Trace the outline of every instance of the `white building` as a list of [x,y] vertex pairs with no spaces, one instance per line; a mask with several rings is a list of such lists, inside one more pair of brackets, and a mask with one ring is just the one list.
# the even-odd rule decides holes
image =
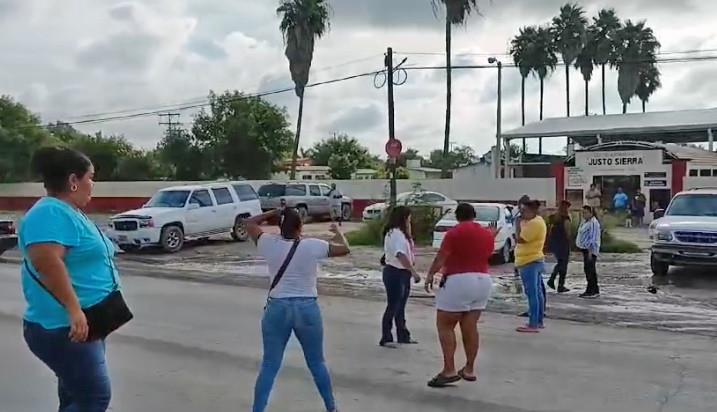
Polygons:
[[[327,166],[296,166],[296,180],[326,180],[330,179],[330,173],[329,175],[330,168]],[[283,171],[272,174],[272,180],[288,180],[290,176],[290,171]]]
[[437,179],[441,179],[441,170],[436,168],[422,167],[420,159],[414,159],[412,160],[407,160],[407,164],[406,168],[409,175],[409,179],[414,180]]
[[371,180],[376,178],[378,173],[377,170],[371,169],[359,169],[355,171],[357,172],[352,173],[352,179],[355,180]]

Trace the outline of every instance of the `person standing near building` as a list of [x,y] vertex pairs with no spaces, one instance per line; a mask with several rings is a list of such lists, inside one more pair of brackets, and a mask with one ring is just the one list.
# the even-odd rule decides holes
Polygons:
[[637,189],[636,194],[632,200],[631,212],[632,210],[633,225],[640,228],[643,224],[647,202],[646,196],[642,193],[640,189]]
[[601,226],[595,214],[594,209],[586,205],[582,209],[583,220],[579,228],[576,240],[576,246],[582,251],[584,260],[584,269],[587,282],[587,286],[585,292],[579,296],[582,298],[595,298],[599,297],[600,293],[598,282],[598,276],[596,270],[596,264],[600,249],[601,243]]
[[528,300],[529,308],[528,314],[529,320],[528,324],[517,328],[518,333],[537,333],[543,326],[543,322],[545,306],[545,297],[542,291],[544,287],[542,276],[544,269],[544,255],[543,251],[546,239],[547,230],[545,222],[539,215],[540,202],[536,200],[530,200],[523,206],[520,235],[517,239],[517,244],[515,254],[515,263],[519,270]]
[[618,187],[616,193],[613,198],[613,208],[615,213],[626,213],[629,205],[629,197],[624,191],[622,187]]
[[328,194],[331,210],[331,214],[332,218],[338,222],[340,227],[342,224],[343,217],[342,208],[342,201],[343,195],[341,191],[337,187],[335,183],[331,183],[331,188]]
[[588,205],[594,208],[594,210],[598,211],[601,209],[602,199],[602,193],[598,187],[594,184],[591,184],[586,196],[587,205]]
[[558,293],[565,293],[570,291],[565,286],[565,282],[566,278],[571,245],[570,228],[571,219],[569,210],[571,205],[569,201],[563,200],[560,204],[558,211],[550,216],[548,220],[548,248],[555,257],[557,261],[550,278],[546,285],[555,291],[555,279],[558,278]]

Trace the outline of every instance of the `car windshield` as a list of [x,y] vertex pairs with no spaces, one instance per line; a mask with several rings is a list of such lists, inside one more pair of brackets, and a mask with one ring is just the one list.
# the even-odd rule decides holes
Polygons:
[[666,213],[669,216],[717,216],[717,195],[709,194],[688,194],[675,197]]
[[499,220],[499,213],[500,211],[498,207],[490,206],[475,206],[476,216],[476,221],[487,222],[495,222]]
[[278,184],[267,184],[269,185],[264,185],[259,188],[258,195],[261,197],[280,197],[285,195],[286,185]]
[[147,204],[146,207],[158,207],[181,208],[185,206],[187,199],[189,195],[189,191],[185,190],[170,190],[164,191],[157,192]]

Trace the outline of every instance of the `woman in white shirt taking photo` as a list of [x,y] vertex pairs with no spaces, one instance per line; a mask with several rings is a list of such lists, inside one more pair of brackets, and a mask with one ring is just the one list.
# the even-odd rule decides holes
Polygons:
[[418,342],[412,339],[409,331],[406,326],[405,309],[410,293],[411,278],[417,283],[421,280],[414,267],[415,260],[413,243],[411,231],[411,212],[409,208],[404,206],[398,206],[391,210],[388,222],[384,230],[384,247],[385,259],[383,271],[383,280],[387,295],[387,306],[382,321],[382,335],[379,345],[385,347],[395,347],[392,331],[393,326],[395,322],[397,338],[396,342],[403,344],[413,344]]
[[[329,242],[323,240],[302,237],[302,221],[297,211],[293,209],[271,211],[247,220],[247,228],[251,237],[257,245],[259,254],[266,259],[272,281],[262,322],[263,358],[259,375],[256,382],[253,412],[263,412],[266,408],[271,390],[280,368],[287,343],[293,331],[301,345],[305,359],[328,412],[336,412],[336,406],[330,377],[323,353],[323,326],[320,309],[317,300],[317,270],[319,261],[330,257],[343,256],[349,253],[348,243],[334,223],[330,228],[335,237]],[[281,213],[280,235],[264,233],[259,224]]]

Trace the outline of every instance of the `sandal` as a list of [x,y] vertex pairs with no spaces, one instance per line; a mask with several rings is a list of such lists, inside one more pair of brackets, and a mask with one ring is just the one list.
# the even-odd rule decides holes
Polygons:
[[448,386],[453,383],[455,383],[461,380],[461,377],[457,375],[456,376],[448,377],[444,376],[439,373],[433,379],[428,382],[428,386],[434,388],[443,388]]
[[457,373],[460,378],[468,382],[476,382],[477,380],[477,376],[469,376],[465,374],[464,368],[462,368]]

